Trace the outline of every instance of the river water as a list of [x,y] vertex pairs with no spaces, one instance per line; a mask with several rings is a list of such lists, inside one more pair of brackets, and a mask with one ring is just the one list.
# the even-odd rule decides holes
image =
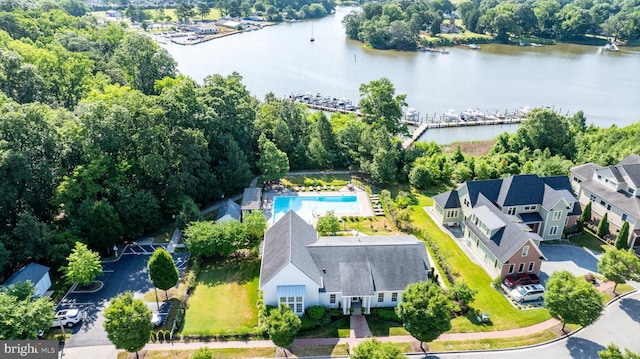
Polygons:
[[[336,14],[312,22],[285,23],[255,31],[224,37],[193,46],[184,46],[171,43],[163,45],[177,62],[179,71],[201,83],[207,75],[218,73],[226,76],[235,71],[243,75],[243,82],[251,93],[261,99],[270,91],[281,97],[300,92],[319,92],[332,97],[346,97],[358,102],[360,84],[384,77],[390,78],[398,94],[406,94],[409,106],[430,117],[439,116],[451,109],[461,111],[470,108],[486,112],[515,110],[524,106],[551,107],[566,115],[583,110],[588,122],[603,127],[628,125],[640,120],[640,48],[623,47],[619,53],[603,51],[601,47],[564,44],[536,48],[504,45],[483,44],[481,50],[453,47],[448,55],[425,52],[382,51],[364,48],[361,43],[346,39],[340,20],[354,8],[338,7]],[[504,131],[515,132],[517,125],[504,125],[430,130],[420,139],[445,144],[457,141],[489,139]],[[312,30],[316,42],[309,42]]]

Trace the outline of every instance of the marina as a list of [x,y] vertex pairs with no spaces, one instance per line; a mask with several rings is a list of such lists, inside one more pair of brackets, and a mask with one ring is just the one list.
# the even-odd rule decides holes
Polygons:
[[[432,116],[426,115],[422,117],[417,109],[409,108],[404,111],[401,121],[408,125],[416,127],[411,136],[403,141],[403,147],[407,148],[420,139],[427,130],[432,129],[462,127],[519,124],[526,120],[528,114],[533,108],[528,105],[515,110],[506,110],[502,112],[494,111],[490,113],[483,112],[478,109],[467,109],[461,112],[451,109],[440,115],[436,113]],[[347,98],[338,98],[321,94],[317,92],[302,92],[288,96],[290,100],[303,104],[311,109],[330,113],[335,112],[364,116],[357,105]],[[554,110],[556,108],[546,107]]]

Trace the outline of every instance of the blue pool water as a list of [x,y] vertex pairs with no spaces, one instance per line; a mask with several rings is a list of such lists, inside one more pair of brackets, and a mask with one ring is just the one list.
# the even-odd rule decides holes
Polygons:
[[308,223],[312,222],[314,214],[322,216],[329,211],[333,211],[336,216],[348,214],[353,215],[361,212],[361,206],[356,196],[279,196],[274,198],[273,214],[274,222],[276,222],[290,210],[294,211]]

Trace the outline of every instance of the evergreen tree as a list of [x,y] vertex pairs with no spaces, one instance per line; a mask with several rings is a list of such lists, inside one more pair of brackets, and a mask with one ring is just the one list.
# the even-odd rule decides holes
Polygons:
[[[168,300],[167,290],[176,285],[179,278],[179,273],[172,256],[163,248],[157,248],[149,259],[147,264],[149,271],[149,276],[150,276],[154,286],[165,291],[165,298]],[[156,293],[156,302],[157,300],[157,291]]]
[[626,220],[618,233],[615,244],[616,248],[624,250],[624,249],[628,249],[629,224]]
[[611,232],[609,232],[608,213],[605,213],[605,214],[600,221],[598,225],[597,232],[596,234],[601,238],[603,238]]
[[579,222],[582,224],[586,223],[591,221],[592,211],[592,202],[590,201],[584,208],[582,213],[579,219]]

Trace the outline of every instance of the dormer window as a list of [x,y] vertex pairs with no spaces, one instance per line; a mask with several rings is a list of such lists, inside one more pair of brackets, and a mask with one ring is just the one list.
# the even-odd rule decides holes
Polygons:
[[509,207],[507,211],[507,214],[510,215],[515,215],[516,213],[516,207]]
[[555,211],[553,215],[553,220],[560,220],[562,213],[561,211]]
[[528,254],[529,246],[524,246],[522,252],[522,257],[526,257]]

